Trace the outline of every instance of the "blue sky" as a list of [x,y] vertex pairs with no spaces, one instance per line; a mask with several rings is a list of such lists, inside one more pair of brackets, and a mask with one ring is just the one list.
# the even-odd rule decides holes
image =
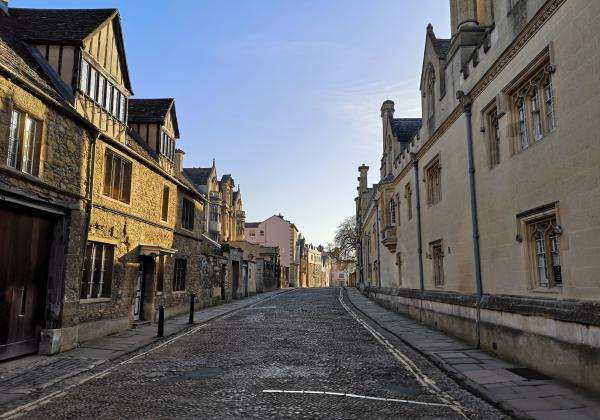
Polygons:
[[362,162],[370,166],[370,183],[378,181],[381,135],[380,105],[386,98],[396,101],[396,117],[420,116],[419,82],[426,25],[431,22],[438,37],[447,37],[449,33],[449,5],[447,0],[412,1],[400,0],[239,0],[179,0],[175,1],[109,0],[9,0],[10,7],[69,8],[120,8],[128,62],[135,98],[175,97],[181,136],[177,147],[185,149],[185,166],[209,166],[215,157],[219,176],[230,172],[241,189],[248,221],[259,221],[279,212],[297,225],[311,243],[331,242],[337,223],[354,213],[357,168]]

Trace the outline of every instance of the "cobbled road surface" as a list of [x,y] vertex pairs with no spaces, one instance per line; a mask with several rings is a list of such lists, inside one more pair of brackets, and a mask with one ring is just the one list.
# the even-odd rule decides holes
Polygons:
[[367,320],[343,297],[340,289],[298,289],[275,297],[206,324],[199,325],[181,335],[112,363],[81,384],[74,383],[62,393],[50,389],[52,397],[22,413],[22,418],[56,419],[171,418],[217,419],[238,418],[278,419],[283,418],[334,419],[421,419],[506,418],[502,413],[463,389],[428,361]]

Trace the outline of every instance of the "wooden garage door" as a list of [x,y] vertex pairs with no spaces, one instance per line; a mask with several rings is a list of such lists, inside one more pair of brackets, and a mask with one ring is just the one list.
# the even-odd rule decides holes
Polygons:
[[0,204],[0,360],[38,351],[39,335],[42,326],[46,296],[48,264],[53,221],[43,214],[34,213],[25,207]]

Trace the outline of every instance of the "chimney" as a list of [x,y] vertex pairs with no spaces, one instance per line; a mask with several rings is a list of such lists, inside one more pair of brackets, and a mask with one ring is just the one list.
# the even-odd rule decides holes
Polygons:
[[177,149],[175,151],[175,167],[177,171],[181,172],[183,169],[183,157],[185,153],[183,150]]
[[367,191],[368,186],[367,175],[369,168],[369,167],[364,164],[362,164],[358,169],[360,173],[360,177],[358,178],[359,182],[359,196],[363,194]]
[[1,10],[7,15],[9,15],[8,4],[8,0],[0,0],[0,10]]

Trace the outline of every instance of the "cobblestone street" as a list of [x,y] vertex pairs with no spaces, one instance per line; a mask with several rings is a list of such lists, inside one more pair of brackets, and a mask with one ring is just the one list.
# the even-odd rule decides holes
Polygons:
[[52,388],[15,415],[33,418],[213,418],[218,419],[235,417],[286,418],[503,418],[503,414],[463,389],[430,363],[397,340],[358,317],[358,313],[346,299],[342,303],[339,289],[304,289],[281,294],[206,324],[199,324],[191,330],[101,367],[87,376]]

